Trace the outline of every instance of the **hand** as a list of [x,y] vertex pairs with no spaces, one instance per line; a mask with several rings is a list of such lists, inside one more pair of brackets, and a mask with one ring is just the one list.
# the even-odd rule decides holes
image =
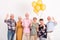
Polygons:
[[44,24],[44,29],[46,29],[45,25]]
[[56,18],[52,17],[53,20],[56,20],[54,19]]
[[55,18],[53,17],[52,16],[52,21],[55,22]]
[[9,15],[7,14],[5,19],[7,19]]
[[52,17],[53,22],[58,23],[56,22],[54,17]]

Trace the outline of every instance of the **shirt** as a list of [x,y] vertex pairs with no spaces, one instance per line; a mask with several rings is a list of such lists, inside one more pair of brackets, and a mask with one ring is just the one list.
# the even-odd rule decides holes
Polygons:
[[53,31],[55,26],[56,26],[57,23],[50,21],[51,22],[47,22],[47,31]]
[[31,28],[30,26],[31,32],[30,31],[31,35],[31,36],[36,35],[37,35],[37,31],[38,23],[32,23]]
[[16,26],[16,21],[11,19],[7,19],[9,20],[4,20],[4,21],[7,25],[8,26],[8,30],[15,30]]
[[23,32],[26,33],[30,33],[30,28],[31,20],[29,19],[23,19],[22,25],[24,28]]
[[47,25],[43,26],[40,25],[42,24],[39,24],[38,31],[37,35],[38,33],[38,37],[48,38],[47,37]]

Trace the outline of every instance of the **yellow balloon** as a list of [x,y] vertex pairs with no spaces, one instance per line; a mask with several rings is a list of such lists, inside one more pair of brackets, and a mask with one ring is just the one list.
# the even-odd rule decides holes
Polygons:
[[46,5],[42,3],[42,0],[38,0],[37,2],[34,1],[32,2],[32,6],[34,10],[33,10],[36,14],[40,11],[44,11],[46,9]]
[[34,0],[32,3],[33,8],[34,7],[36,6],[36,2]]
[[33,10],[37,15],[39,11],[35,9]]
[[40,6],[38,4],[37,6],[36,4],[35,9],[39,11],[40,10]]
[[46,8],[45,4],[41,4],[40,6],[40,10],[44,11]]
[[42,0],[38,0],[37,2],[38,4],[42,4]]

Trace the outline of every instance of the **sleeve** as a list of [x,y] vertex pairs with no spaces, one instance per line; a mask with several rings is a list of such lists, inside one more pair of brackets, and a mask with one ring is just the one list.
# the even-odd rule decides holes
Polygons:
[[37,30],[38,32],[39,25],[37,22]]
[[55,22],[53,22],[54,26],[56,26],[58,24]]
[[17,25],[15,20],[15,27]]
[[47,25],[44,26],[47,28]]
[[10,21],[8,20],[4,20],[5,23],[8,23]]
[[45,25],[47,26],[48,25],[48,21]]
[[22,22],[22,26],[24,27],[24,19]]
[[47,32],[47,25],[45,25],[46,29],[45,28],[45,32]]
[[18,21],[16,24],[16,33],[17,31],[18,25]]

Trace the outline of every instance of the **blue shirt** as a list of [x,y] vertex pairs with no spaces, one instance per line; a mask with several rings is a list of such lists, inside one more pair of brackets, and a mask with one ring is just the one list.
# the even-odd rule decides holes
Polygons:
[[55,26],[56,26],[57,23],[50,21],[51,22],[47,22],[47,31],[53,31]]

